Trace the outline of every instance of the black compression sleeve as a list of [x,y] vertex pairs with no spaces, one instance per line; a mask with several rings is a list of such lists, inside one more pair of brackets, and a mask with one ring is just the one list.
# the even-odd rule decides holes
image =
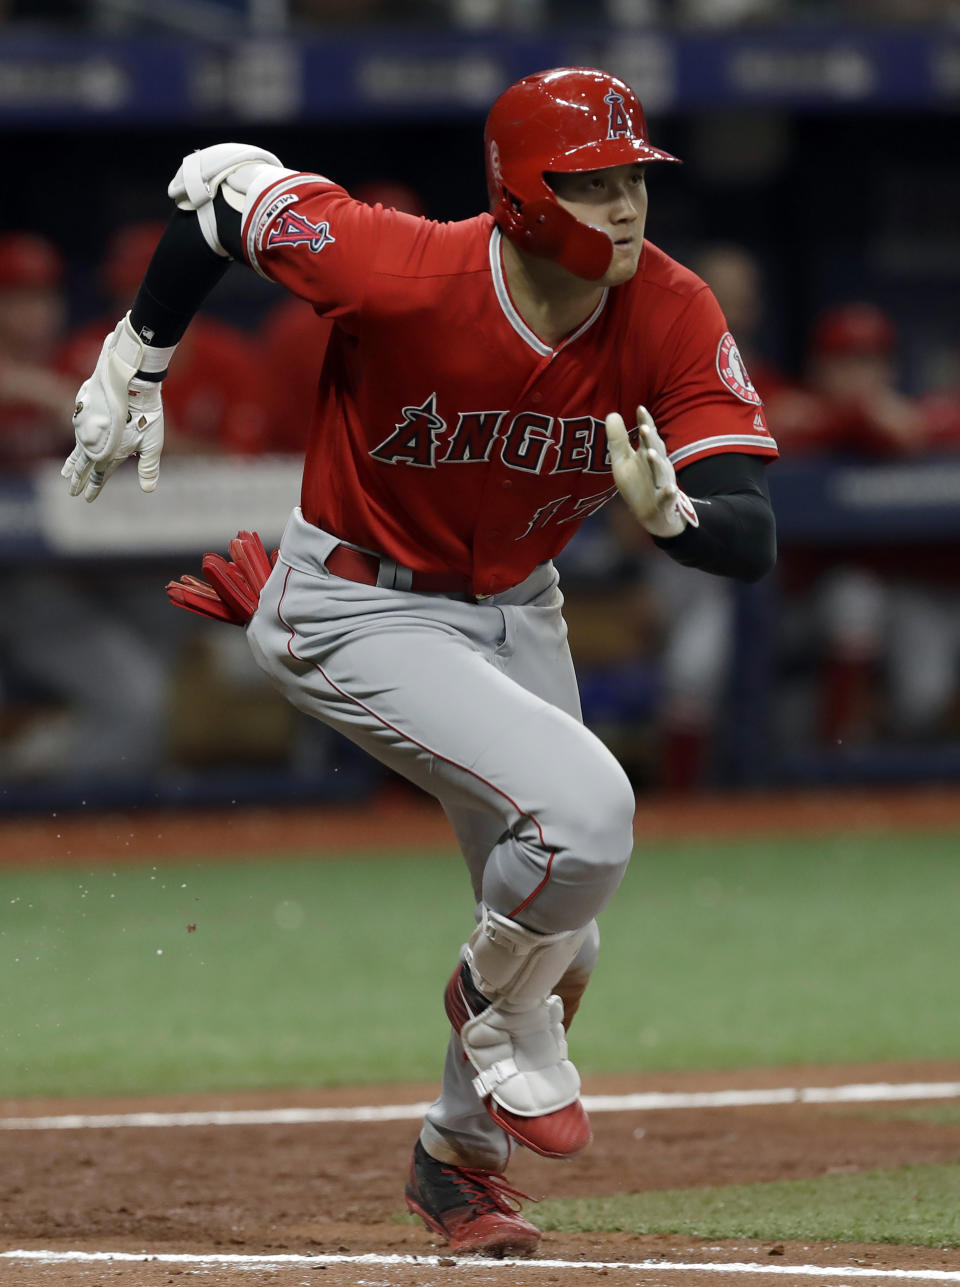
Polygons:
[[245,262],[242,246],[242,214],[229,205],[220,189],[215,195],[214,206],[217,222],[218,235],[223,246],[233,259],[241,263]]
[[679,470],[677,476],[679,486],[695,502],[700,527],[688,526],[678,537],[654,539],[656,544],[681,564],[745,581],[755,581],[770,571],[777,561],[776,527],[765,474],[766,465],[762,457],[737,453],[722,453],[712,455]]
[[[226,271],[231,261],[217,254],[206,244],[195,212],[176,209],[157,246],[131,310],[131,324],[152,346],[167,347],[178,343],[189,323],[207,296]],[[221,241],[232,254],[239,245],[240,215],[218,197],[216,207]]]

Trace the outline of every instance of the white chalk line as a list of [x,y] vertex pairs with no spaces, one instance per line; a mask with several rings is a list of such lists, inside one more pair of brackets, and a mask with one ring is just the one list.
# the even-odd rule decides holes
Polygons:
[[[861,1083],[828,1087],[781,1088],[700,1092],[654,1092],[619,1095],[583,1096],[583,1103],[588,1112],[595,1113],[806,1104],[861,1103],[955,1099],[960,1097],[960,1081],[922,1083]],[[429,1106],[428,1101],[403,1105],[127,1113],[119,1114],[69,1114],[53,1116],[0,1117],[0,1130],[63,1130],[114,1127],[184,1127],[385,1122],[421,1119]]]
[[[483,1259],[470,1257],[456,1259],[457,1266],[467,1267],[481,1265],[486,1270],[522,1268],[526,1270],[596,1270],[638,1272],[743,1274],[808,1277],[960,1283],[960,1271],[904,1269],[872,1269],[858,1266],[774,1265],[743,1262],[682,1263],[653,1260],[635,1262],[544,1259]],[[416,1266],[423,1268],[450,1267],[450,1257],[368,1254],[330,1254],[300,1255],[291,1253],[268,1255],[163,1253],[59,1252],[39,1250],[16,1250],[0,1253],[0,1260],[51,1264],[112,1263],[148,1263],[201,1266],[233,1266],[237,1268],[346,1265],[387,1267]]]

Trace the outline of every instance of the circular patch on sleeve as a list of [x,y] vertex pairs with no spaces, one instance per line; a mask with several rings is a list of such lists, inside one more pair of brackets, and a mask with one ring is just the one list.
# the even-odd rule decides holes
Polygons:
[[717,355],[717,369],[722,382],[737,398],[746,403],[757,406],[762,405],[762,399],[752,383],[734,338],[730,332],[726,332],[720,339]]

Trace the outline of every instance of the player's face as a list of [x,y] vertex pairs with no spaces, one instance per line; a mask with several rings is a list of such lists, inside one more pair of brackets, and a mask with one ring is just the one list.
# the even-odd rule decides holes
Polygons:
[[614,241],[614,252],[610,267],[598,285],[614,286],[630,280],[636,272],[642,248],[648,200],[645,182],[645,166],[633,163],[573,174],[552,174],[549,179],[559,203],[579,220],[606,232]]

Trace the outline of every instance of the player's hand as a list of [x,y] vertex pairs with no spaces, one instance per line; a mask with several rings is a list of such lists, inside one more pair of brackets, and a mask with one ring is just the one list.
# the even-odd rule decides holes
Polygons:
[[82,495],[89,503],[96,499],[106,482],[124,460],[137,454],[140,486],[144,492],[152,492],[157,485],[163,442],[163,412],[159,383],[136,378],[145,347],[125,317],[105,340],[94,371],[78,390],[73,418],[76,446],[61,469],[61,476],[68,480],[70,496]]
[[668,457],[665,446],[648,411],[642,406],[637,409],[639,440],[637,449],[632,448],[622,415],[614,413],[607,416],[605,423],[614,479],[620,493],[639,522],[652,534],[659,537],[677,536],[689,525],[698,526],[696,510],[689,498],[677,486],[674,468]]

